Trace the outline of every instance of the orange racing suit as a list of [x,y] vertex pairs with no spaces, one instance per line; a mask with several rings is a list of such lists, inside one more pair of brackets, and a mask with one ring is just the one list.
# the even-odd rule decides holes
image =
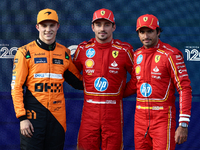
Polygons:
[[[55,42],[51,45],[47,45],[39,39],[19,48],[15,56],[14,61],[12,80],[11,87],[11,92],[13,100],[15,110],[17,118],[21,121],[25,119],[29,119],[33,125],[34,129],[33,138],[26,138],[21,134],[21,148],[26,147],[29,149],[41,148],[42,149],[63,149],[66,129],[66,119],[65,100],[63,90],[63,83],[65,79],[69,84],[78,89],[83,89],[82,78],[78,71],[72,62],[70,52],[71,51],[61,44]],[[23,95],[23,86],[27,86],[26,91]]]
[[100,142],[102,145],[102,150],[118,150],[123,149],[123,133],[122,135],[123,127],[123,122],[122,101],[123,93],[126,82],[127,72],[131,73],[133,65],[133,61],[132,59],[133,53],[133,49],[130,44],[113,39],[111,42],[103,44],[98,43],[94,38],[88,42],[84,42],[79,45],[75,54],[74,59],[74,63],[79,71],[83,71],[84,95],[84,104],[82,114],[82,119],[79,132],[78,141],[78,148],[86,150],[96,150],[100,148]]
[[[164,43],[159,40],[158,44],[154,48],[145,49],[144,46],[135,51],[134,56],[134,69],[132,73],[132,77],[130,81],[127,85],[124,95],[125,97],[130,95],[136,92],[135,84],[137,88],[137,100],[136,105],[134,129],[135,149],[138,150],[152,150],[152,146],[154,150],[175,150],[175,134],[176,122],[175,118],[176,114],[175,101],[175,87],[179,94],[180,112],[180,116],[179,123],[184,122],[189,123],[191,112],[191,99],[192,101],[190,81],[188,77],[187,71],[181,51],[173,47],[168,44]],[[145,132],[147,134],[145,137]]]

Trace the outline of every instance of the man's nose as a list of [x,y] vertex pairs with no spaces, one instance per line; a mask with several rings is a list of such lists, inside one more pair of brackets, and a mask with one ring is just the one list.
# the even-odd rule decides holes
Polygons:
[[50,26],[47,26],[46,29],[48,31],[50,31]]
[[104,31],[105,27],[103,24],[100,29],[102,30],[100,31]]

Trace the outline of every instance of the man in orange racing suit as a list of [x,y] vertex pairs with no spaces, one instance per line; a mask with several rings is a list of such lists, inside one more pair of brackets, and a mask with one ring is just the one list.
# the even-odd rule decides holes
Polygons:
[[[65,79],[69,84],[78,89],[83,89],[82,78],[71,59],[70,50],[55,41],[57,31],[59,27],[58,17],[56,11],[49,9],[44,9],[39,12],[37,18],[37,23],[36,27],[39,32],[39,38],[35,41],[33,41],[26,45],[19,48],[15,56],[14,61],[12,80],[11,86],[12,90],[11,92],[13,100],[16,116],[20,121],[20,127],[21,135],[20,133],[21,149],[24,150],[59,150],[63,150],[65,138],[66,126],[66,119],[65,100],[63,90],[63,83]],[[25,94],[23,94],[23,86],[27,86]]]
[[[124,97],[128,96],[136,91],[135,84],[137,88],[137,98],[135,116],[134,130],[135,150],[174,150],[176,143],[181,144],[187,140],[188,131],[187,127],[190,120],[191,111],[191,90],[190,81],[188,77],[187,71],[181,51],[167,44],[160,41],[159,38],[161,30],[159,26],[159,21],[155,16],[147,14],[139,17],[137,21],[137,29],[138,35],[144,47],[139,48],[134,54],[134,69],[132,73],[132,77],[125,90]],[[175,98],[175,87],[179,94],[180,111],[179,126],[176,131],[176,122],[175,115],[176,117]]]
[[81,150],[96,150],[100,149],[100,142],[102,150],[119,150],[123,149],[123,123],[122,100],[124,88],[126,83],[127,71],[131,73],[133,65],[133,49],[130,44],[113,39],[113,33],[116,27],[113,12],[107,9],[103,8],[94,12],[92,24],[92,29],[95,34],[95,38],[93,38],[88,42],[84,42],[79,45],[75,54],[74,59],[74,63],[79,71],[83,70],[84,94],[84,104],[82,112],[82,119],[79,132],[78,139],[78,143],[77,147]]

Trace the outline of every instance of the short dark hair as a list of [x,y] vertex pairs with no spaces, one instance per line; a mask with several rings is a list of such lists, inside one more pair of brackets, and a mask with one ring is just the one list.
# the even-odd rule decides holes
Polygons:
[[[113,26],[116,24],[112,22],[111,21],[112,25]],[[93,24],[91,25],[94,25],[95,21],[91,23]]]
[[[158,27],[156,28],[157,34],[160,30],[160,33],[163,31],[160,27]],[[160,34],[159,36],[160,39]]]
[[[160,30],[160,33],[163,31],[160,27],[158,27],[156,28],[157,34]],[[137,32],[138,35],[139,30],[135,31]],[[159,39],[160,37],[160,36],[159,34]]]

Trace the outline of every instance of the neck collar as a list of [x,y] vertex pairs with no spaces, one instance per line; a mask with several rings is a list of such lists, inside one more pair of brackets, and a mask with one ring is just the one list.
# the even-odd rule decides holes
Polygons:
[[53,51],[55,49],[56,45],[56,41],[55,41],[51,44],[49,45],[45,43],[39,38],[37,38],[36,41],[37,45],[41,48],[49,51]]
[[94,41],[94,43],[98,46],[96,47],[102,48],[106,48],[111,47],[111,46],[113,42],[113,38],[110,42],[101,44],[102,43],[97,42],[96,38]]

